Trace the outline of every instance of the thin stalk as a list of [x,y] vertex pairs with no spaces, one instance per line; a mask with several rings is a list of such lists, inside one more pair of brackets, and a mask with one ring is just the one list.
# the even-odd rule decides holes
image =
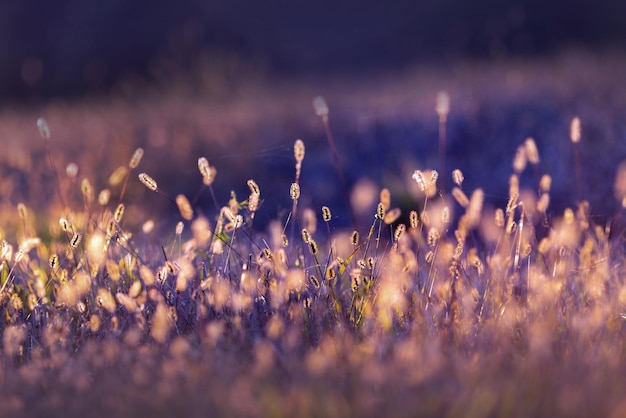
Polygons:
[[325,115],[321,117],[323,122],[325,132],[333,158],[333,162],[341,184],[343,194],[347,205],[352,226],[356,229],[356,217],[349,198],[349,193],[341,165],[337,149],[336,148],[334,138],[328,121],[328,117],[329,116]]

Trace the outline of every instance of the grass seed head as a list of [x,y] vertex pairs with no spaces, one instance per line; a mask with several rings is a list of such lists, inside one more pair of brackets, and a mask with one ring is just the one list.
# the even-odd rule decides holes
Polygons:
[[396,229],[394,234],[394,238],[396,242],[397,241],[400,240],[406,229],[406,228],[405,224],[400,224]]
[[40,238],[29,238],[22,241],[19,247],[19,252],[26,254],[41,244],[41,242]]
[[580,142],[581,138],[581,123],[579,118],[578,117],[574,117],[571,122],[570,127],[570,138],[572,142],[572,143],[576,143]]
[[498,228],[502,228],[504,225],[505,218],[504,216],[504,212],[501,208],[497,208],[494,213],[494,220],[495,224]]
[[462,184],[464,180],[464,176],[462,171],[459,169],[455,169],[452,173],[452,177],[453,181],[457,186],[461,187]]
[[[412,176],[413,180],[415,180],[418,185],[420,191],[424,192],[428,198],[435,196],[437,192],[437,185],[436,185],[439,175],[437,170],[429,170],[428,173],[429,175],[419,170],[415,170]],[[427,180],[428,176],[431,179]]]
[[146,173],[141,173],[137,176],[143,185],[150,190],[156,192],[158,189],[158,185],[156,181],[150,176]]
[[13,248],[6,240],[2,240],[2,242],[0,245],[0,259],[5,260],[11,260],[13,253]]
[[322,206],[322,217],[324,221],[325,222],[329,222],[332,218],[331,212],[328,206]]
[[539,182],[539,187],[540,191],[545,193],[549,192],[551,187],[552,182],[552,178],[549,174],[544,174],[541,178]]
[[360,273],[360,269],[354,269],[351,273],[351,288],[354,294],[355,293],[357,292],[359,287],[361,284]]
[[421,191],[425,191],[427,186],[427,182],[423,173],[421,170],[415,170],[412,176],[413,180],[417,183],[419,188]]
[[253,179],[249,179],[247,182],[247,184],[252,194],[255,194],[260,195],[260,189],[257,184]]
[[429,246],[434,247],[436,246],[439,241],[441,235],[440,235],[439,231],[435,228],[430,228],[428,234],[427,241]]
[[86,240],[86,248],[87,258],[91,265],[97,267],[103,264],[105,260],[106,256],[106,242],[104,234],[99,231],[97,231],[92,234]]
[[81,190],[83,195],[86,202],[91,203],[94,199],[94,195],[92,187],[88,179],[84,177],[81,183]]
[[73,179],[74,178],[78,175],[79,169],[77,164],[73,163],[69,163],[66,167],[66,174],[69,178]]
[[521,173],[525,169],[527,162],[526,148],[523,146],[518,146],[513,161],[513,169],[517,174]]
[[231,223],[235,222],[235,216],[236,216],[230,208],[226,206],[223,206],[221,212],[222,216],[223,216]]
[[450,109],[450,97],[446,91],[440,91],[437,95],[436,99],[436,103],[435,110],[438,115],[441,122],[445,122],[448,116]]
[[614,183],[614,193],[617,200],[621,202],[626,198],[626,161],[623,161],[618,167]]
[[331,266],[329,266],[326,271],[326,272],[325,276],[328,281],[332,280],[336,277],[336,273],[335,269]]
[[410,225],[411,229],[416,229],[419,225],[419,216],[417,212],[418,211],[412,210],[409,214]]
[[294,144],[294,157],[297,163],[302,163],[303,160],[305,155],[305,147],[304,143],[301,139],[297,139]]
[[317,255],[318,251],[318,247],[316,241],[312,239],[310,239],[308,244],[312,255]]
[[515,174],[512,174],[509,180],[509,198],[506,211],[507,214],[517,206],[518,200],[520,194],[519,181],[519,176]]
[[380,201],[384,206],[385,210],[388,210],[390,207],[391,198],[389,189],[385,188],[383,188],[380,193]]
[[152,325],[150,333],[151,337],[156,341],[162,344],[166,341],[170,333],[173,324],[170,318],[168,310],[164,303],[159,303],[157,306],[152,319]]
[[70,232],[72,228],[70,223],[67,218],[63,217],[62,216],[59,220],[59,223],[61,227],[64,232]]
[[319,289],[321,285],[319,281],[314,275],[310,275],[309,280],[311,284],[312,284],[315,289]]
[[170,275],[174,275],[178,270],[177,266],[173,263],[171,261],[167,260],[164,265]]
[[511,194],[506,206],[505,213],[508,215],[512,213],[518,206],[518,201],[519,195],[517,194]]
[[94,333],[98,332],[100,328],[101,323],[100,318],[97,314],[91,314],[88,324],[89,326],[89,330]]
[[154,285],[155,281],[155,279],[153,271],[148,267],[144,265],[140,265],[142,266],[139,269],[139,275],[145,284],[146,286],[150,286]]
[[114,219],[111,219],[107,224],[106,235],[107,233],[107,239],[111,239],[117,230],[117,225]]
[[248,202],[248,209],[251,213],[253,217],[259,206],[260,195],[256,193],[252,193],[249,195]]
[[[399,208],[395,208],[393,209],[392,209],[386,213],[384,215],[382,219],[385,224],[390,225],[394,223],[401,215],[401,211]],[[379,205],[383,205],[382,201]]]
[[534,139],[530,137],[526,139],[524,144],[527,158],[530,163],[534,165],[536,165],[540,162],[539,153],[535,142]]
[[45,140],[49,139],[51,135],[49,127],[45,119],[40,117],[37,121],[37,126],[40,134],[43,139]]
[[438,171],[433,169],[430,173],[431,175],[430,184],[436,186],[437,181],[439,176]]
[[448,206],[445,206],[442,210],[441,219],[443,224],[446,225],[450,222],[450,211]]
[[28,213],[25,204],[20,202],[19,204],[18,202],[17,209],[19,218],[23,221],[25,221],[27,218]]
[[112,187],[119,185],[124,179],[127,175],[129,170],[127,166],[119,166],[110,176],[108,180],[109,185]]
[[98,195],[98,204],[102,206],[106,206],[107,205],[109,201],[111,196],[111,192],[110,189],[106,188],[102,190],[101,190],[99,194]]
[[458,187],[454,187],[451,192],[452,195],[459,205],[465,208],[469,205],[469,200],[466,194]]
[[70,246],[73,248],[75,248],[80,244],[82,237],[80,233],[76,232],[73,236],[70,241]]
[[301,232],[302,240],[306,243],[308,244],[310,242],[311,238],[311,237],[308,230],[305,227]]
[[377,219],[382,220],[384,219],[385,215],[385,208],[383,204],[379,202],[377,206],[376,215],[375,215]]
[[154,221],[150,219],[150,220],[145,221],[142,226],[142,231],[144,234],[148,234],[153,231],[155,225]]
[[316,233],[317,227],[317,217],[315,211],[307,207],[302,213],[302,222],[305,228],[312,234]]
[[207,185],[211,184],[213,179],[213,173],[209,164],[208,160],[204,157],[200,157],[198,160],[198,167],[199,171],[203,178],[203,183]]
[[353,246],[357,246],[359,243],[359,232],[355,230],[352,232],[351,239],[351,243]]
[[189,201],[185,195],[180,194],[176,196],[176,203],[182,218],[186,220],[193,220],[193,210]]
[[209,186],[213,183],[216,177],[217,171],[217,169],[213,166],[211,166],[209,170],[210,174],[211,175],[207,177],[203,177],[203,183],[204,185]]
[[298,200],[300,196],[300,187],[298,183],[292,183],[290,187],[290,196],[292,200]]
[[550,197],[548,193],[542,193],[542,194],[539,199],[536,206],[537,211],[541,213],[545,213],[549,205],[550,201]]
[[316,96],[313,100],[312,104],[314,109],[315,114],[320,117],[327,117],[329,113],[329,109],[327,104],[324,98],[320,96]]
[[467,217],[467,227],[472,228],[478,225],[480,221],[481,217],[481,213],[483,205],[484,199],[484,193],[482,189],[477,189],[472,193],[469,204],[466,211]]
[[55,254],[54,254],[50,256],[48,264],[51,270],[55,270],[58,267],[59,263],[58,256]]
[[120,203],[116,208],[115,212],[114,213],[114,219],[117,224],[119,224],[121,221],[123,217],[125,209],[125,207],[123,203]]
[[134,152],[128,165],[128,168],[133,169],[137,168],[144,154],[144,152],[143,148],[137,148]]

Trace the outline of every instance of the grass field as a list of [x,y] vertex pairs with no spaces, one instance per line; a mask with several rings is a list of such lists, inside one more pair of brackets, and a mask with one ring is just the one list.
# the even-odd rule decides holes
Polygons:
[[445,68],[420,67],[362,78],[267,80],[210,76],[157,89],[126,84],[109,96],[31,105],[6,105],[0,112],[0,258],[1,351],[0,416],[309,416],[313,417],[386,416],[502,417],[517,416],[621,416],[625,415],[626,302],[623,206],[626,202],[626,97],[621,79],[626,58],[618,54],[569,52],[551,59],[461,64]]

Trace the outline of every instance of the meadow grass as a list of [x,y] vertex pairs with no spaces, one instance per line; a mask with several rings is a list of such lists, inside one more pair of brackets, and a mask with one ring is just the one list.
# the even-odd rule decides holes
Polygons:
[[[54,200],[40,210],[22,202],[3,213],[0,280],[1,330],[0,416],[96,416],[435,416],[460,417],[533,416],[623,416],[626,412],[624,373],[626,369],[626,296],[623,231],[610,229],[619,223],[596,224],[578,182],[578,200],[561,212],[550,210],[551,176],[539,170],[540,153],[531,137],[519,143],[508,178],[496,179],[508,185],[508,200],[500,206],[488,206],[482,189],[465,190],[465,174],[457,168],[444,175],[435,169],[417,169],[405,180],[418,190],[409,210],[400,209],[389,188],[376,189],[368,224],[337,228],[332,206],[310,207],[303,203],[302,167],[307,163],[304,140],[295,141],[292,154],[293,182],[282,193],[285,212],[261,231],[254,227],[267,184],[243,177],[250,191],[219,202],[213,189],[224,171],[199,154],[194,197],[160,185],[165,171],[150,175],[148,151],[140,147],[106,156],[114,170],[104,173],[90,172],[78,182],[76,167],[68,165],[64,175],[56,162],[55,133],[42,118],[31,121],[45,145],[46,192]],[[339,187],[349,194],[331,131],[328,106],[318,98],[313,102],[330,144]],[[438,98],[440,168],[445,167],[447,113],[450,97]],[[169,233],[160,228],[158,200],[179,212]],[[613,186],[618,200],[626,197],[626,169],[621,168]],[[584,120],[574,119],[571,147],[584,140]],[[537,179],[530,189],[520,185],[522,176]],[[578,151],[572,168],[582,183]],[[450,191],[440,185],[447,177],[456,184]],[[350,206],[360,201],[352,196],[344,196]]]

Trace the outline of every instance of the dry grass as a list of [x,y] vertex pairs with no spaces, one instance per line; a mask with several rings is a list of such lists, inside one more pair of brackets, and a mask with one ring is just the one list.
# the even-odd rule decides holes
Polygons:
[[[16,132],[41,130],[34,155],[12,160],[3,183],[0,307],[3,311],[0,386],[0,416],[50,416],[412,416],[483,417],[506,416],[622,416],[625,412],[623,375],[626,371],[626,275],[623,234],[610,228],[623,216],[622,208],[607,225],[597,223],[586,200],[572,202],[571,208],[556,211],[549,208],[552,178],[541,165],[541,144],[522,136],[509,176],[492,178],[508,189],[508,196],[498,204],[487,203],[483,188],[467,189],[473,172],[456,170],[441,177],[435,169],[414,169],[400,182],[407,191],[397,199],[395,189],[374,189],[373,208],[354,208],[356,213],[367,212],[367,222],[347,231],[336,219],[350,217],[331,206],[312,205],[307,180],[304,140],[287,149],[292,174],[284,184],[250,180],[243,199],[234,191],[221,202],[212,187],[239,174],[232,163],[216,167],[202,156],[181,191],[170,171],[159,166],[196,150],[192,132],[171,131],[180,136],[155,163],[146,144],[124,137],[63,154],[63,135],[83,125],[64,125],[52,110],[47,123],[34,117]],[[254,227],[272,189],[283,210],[261,230]],[[99,122],[88,133],[106,141],[106,135],[122,135]],[[314,107],[328,133],[328,106],[317,98]],[[618,203],[625,199],[621,173],[613,186]],[[455,99],[452,93],[443,120],[449,124]],[[441,183],[448,176],[457,185],[449,194]],[[158,132],[149,134],[148,145],[160,142]],[[369,201],[366,197],[342,196],[350,202]],[[439,140],[450,144],[450,129]],[[251,177],[241,173],[237,185]],[[585,144],[584,118],[580,143]],[[318,229],[318,216],[327,227]],[[18,178],[22,171],[34,178]]]

